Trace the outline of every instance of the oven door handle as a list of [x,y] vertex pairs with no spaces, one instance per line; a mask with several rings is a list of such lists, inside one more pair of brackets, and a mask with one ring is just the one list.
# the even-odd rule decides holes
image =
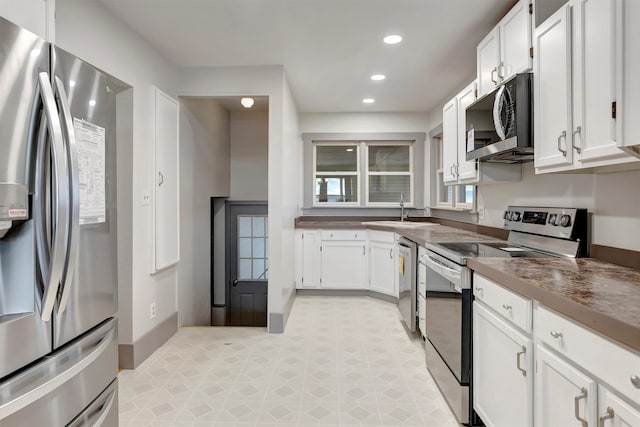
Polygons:
[[442,263],[435,259],[430,256],[427,256],[427,266],[430,268],[453,282],[457,285],[460,285],[462,275],[460,271],[450,268]]

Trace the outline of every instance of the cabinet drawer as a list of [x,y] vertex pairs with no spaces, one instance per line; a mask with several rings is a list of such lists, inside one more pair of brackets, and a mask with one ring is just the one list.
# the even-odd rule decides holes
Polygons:
[[389,232],[374,230],[369,230],[368,232],[370,241],[374,241],[384,243],[388,243],[392,244],[395,243],[394,237],[394,233],[393,232]]
[[634,353],[556,313],[539,305],[534,311],[534,323],[536,339],[563,355],[592,375],[620,392],[632,401],[640,402],[640,388],[636,388],[634,381],[640,386],[640,354]]
[[322,230],[322,240],[326,241],[333,240],[349,241],[358,240],[366,240],[366,230]]
[[531,333],[532,329],[532,301],[521,296],[497,284],[478,274],[474,274],[474,285],[473,292],[476,299],[482,302],[503,317],[510,321],[518,327],[526,332]]

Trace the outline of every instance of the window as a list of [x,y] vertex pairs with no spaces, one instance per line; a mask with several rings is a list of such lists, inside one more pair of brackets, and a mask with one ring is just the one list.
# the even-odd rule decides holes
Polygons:
[[424,167],[426,133],[393,132],[372,132],[370,133],[303,133],[303,211],[309,213],[318,208],[317,212],[348,212],[352,209],[371,208],[383,213],[395,215],[395,210],[399,210],[402,197],[406,207],[422,209],[426,206],[424,197],[425,171],[430,169]]
[[380,143],[372,142],[366,144],[367,160],[367,205],[376,204],[376,205],[387,204],[398,205],[401,199],[404,200],[405,206],[413,206],[413,196],[412,145],[408,142],[388,143],[390,142]]
[[239,279],[250,280],[268,280],[268,221],[266,216],[243,216],[238,216],[238,223],[237,227],[238,233],[238,269]]
[[442,158],[442,135],[435,137],[433,151],[436,161],[435,175],[436,183],[436,202],[434,207],[449,209],[468,210],[472,210],[474,206],[475,190],[475,186],[462,184],[460,185],[445,185],[443,177]]
[[359,173],[359,145],[355,143],[333,143],[317,143],[314,147],[314,204],[351,205],[359,205],[359,187],[358,183]]

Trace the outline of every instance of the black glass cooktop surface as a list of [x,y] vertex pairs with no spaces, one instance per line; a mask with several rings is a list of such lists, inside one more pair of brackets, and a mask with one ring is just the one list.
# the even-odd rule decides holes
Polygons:
[[466,258],[489,257],[505,257],[518,258],[522,257],[535,258],[539,258],[550,257],[551,255],[532,250],[528,248],[510,245],[506,242],[445,242],[428,245],[430,249],[450,259],[462,264],[466,264]]

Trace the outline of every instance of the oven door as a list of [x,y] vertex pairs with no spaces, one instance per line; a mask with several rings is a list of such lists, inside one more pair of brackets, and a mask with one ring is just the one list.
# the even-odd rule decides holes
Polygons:
[[427,337],[443,361],[461,385],[468,385],[470,377],[471,327],[471,309],[472,299],[468,281],[469,271],[466,267],[458,265],[432,252],[427,252],[426,262],[426,333]]

